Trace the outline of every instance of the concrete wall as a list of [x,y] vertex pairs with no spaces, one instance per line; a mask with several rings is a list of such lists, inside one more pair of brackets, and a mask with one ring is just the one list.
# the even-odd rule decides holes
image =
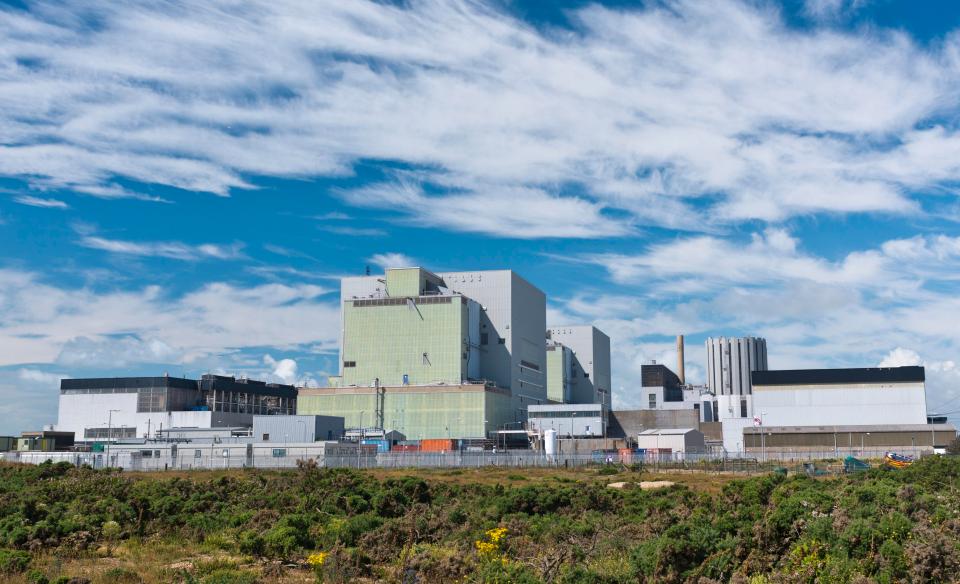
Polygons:
[[924,383],[902,383],[789,386],[754,386],[754,413],[762,418],[764,426],[882,425],[887,424],[926,424],[926,406]]
[[615,410],[610,412],[609,417],[608,436],[615,438],[626,438],[633,440],[641,431],[656,428],[690,428],[699,429],[700,420],[697,412],[692,410]]

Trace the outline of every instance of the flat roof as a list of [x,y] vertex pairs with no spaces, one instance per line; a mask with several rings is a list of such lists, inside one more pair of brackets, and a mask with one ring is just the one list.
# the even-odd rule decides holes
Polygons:
[[751,375],[753,386],[792,385],[818,385],[868,383],[890,383],[921,382],[925,381],[925,371],[923,366],[906,366],[902,367],[862,368],[813,369],[753,371]]
[[603,409],[603,404],[596,403],[592,404],[534,404],[528,405],[528,412],[541,411],[600,411]]
[[61,379],[60,390],[69,389],[121,389],[144,388],[160,388],[171,387],[198,390],[198,381],[190,379],[164,376],[154,377],[120,377],[98,378],[77,378]]
[[692,428],[665,428],[663,429],[650,429],[642,431],[638,434],[642,436],[647,435],[682,435],[699,430]]

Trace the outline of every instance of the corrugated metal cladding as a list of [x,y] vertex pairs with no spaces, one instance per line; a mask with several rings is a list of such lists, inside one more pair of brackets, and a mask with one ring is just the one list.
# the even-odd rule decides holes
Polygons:
[[711,338],[706,339],[707,363],[707,384],[710,391],[717,395],[744,395],[752,393],[751,372],[756,371],[768,370],[766,340],[755,337],[733,338],[719,337],[721,338]]

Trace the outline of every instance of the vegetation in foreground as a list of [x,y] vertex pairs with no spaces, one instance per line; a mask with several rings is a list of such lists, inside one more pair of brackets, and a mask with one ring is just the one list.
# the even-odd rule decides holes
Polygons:
[[[309,468],[293,472],[200,473],[178,476],[125,474],[59,465],[0,466],[0,580],[16,582],[180,582],[184,583],[323,582],[537,582],[582,583],[658,582],[673,583],[960,582],[960,459],[932,457],[903,470],[878,469],[833,480],[771,474],[727,482],[715,490],[679,485],[659,490],[606,487],[612,480],[638,481],[637,472],[602,477],[597,470],[558,474],[484,471],[485,481],[467,481],[460,471],[428,472],[407,476]],[[716,481],[716,477],[691,475],[688,481]]]

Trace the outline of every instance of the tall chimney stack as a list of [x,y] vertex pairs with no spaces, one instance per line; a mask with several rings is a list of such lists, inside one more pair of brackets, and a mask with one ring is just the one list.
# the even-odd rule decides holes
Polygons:
[[684,357],[684,335],[678,335],[676,340],[677,346],[677,374],[681,384],[685,384]]

